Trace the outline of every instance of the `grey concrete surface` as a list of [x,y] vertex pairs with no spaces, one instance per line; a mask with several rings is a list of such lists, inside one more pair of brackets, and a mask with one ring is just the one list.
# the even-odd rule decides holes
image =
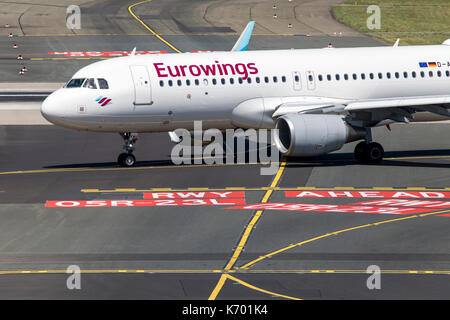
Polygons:
[[[80,59],[48,54],[50,52],[83,51],[117,51],[130,50],[136,46],[141,50],[165,50],[172,53],[171,48],[157,39],[129,13],[128,7],[139,2],[118,0],[86,1],[69,1],[81,8],[81,30],[67,30],[65,10],[70,2],[48,1],[6,2],[1,14],[5,16],[4,21],[10,24],[9,28],[0,25],[0,54],[0,82],[65,82],[80,68],[99,59]],[[218,0],[208,1],[152,0],[132,7],[133,12],[155,32],[161,35],[181,51],[204,50],[229,50],[250,19],[257,21],[249,49],[313,48],[326,46],[331,42],[338,47],[365,46],[381,45],[380,42],[354,32],[333,20],[329,10],[337,0],[322,0],[313,2],[301,0],[279,3],[276,10],[272,9],[273,1],[230,1]],[[20,69],[25,66],[30,70],[23,75],[19,74]],[[333,32],[343,32],[343,37],[335,37]],[[277,12],[278,19],[273,19],[273,12]],[[23,55],[23,60],[16,60],[19,54]],[[10,32],[15,36],[11,39],[7,37]],[[12,44],[17,44],[18,48],[14,49]],[[288,28],[289,22],[294,27]]]
[[[331,8],[343,0],[299,0],[276,2],[269,0],[254,1],[248,0],[192,0],[188,1],[172,0],[153,0],[133,6],[131,10],[139,17],[145,20],[157,33],[164,34],[223,33],[239,33],[251,19],[256,21],[255,33],[266,34],[296,34],[331,35],[335,32],[342,32],[343,36],[364,36],[359,33],[339,23],[332,18]],[[9,24],[10,28],[0,27],[0,35],[7,35],[11,32],[17,35],[93,34],[107,34],[116,33],[123,34],[140,33],[146,30],[134,22],[134,18],[130,14],[128,8],[140,1],[106,0],[99,1],[73,0],[56,1],[52,0],[40,1],[32,0],[27,2],[11,1],[2,2],[2,21]],[[68,29],[66,25],[66,10],[69,5],[78,5],[81,10],[81,29]],[[289,23],[292,27],[288,28]]]
[[[142,135],[137,148],[138,167],[130,170],[119,169],[113,161],[121,146],[121,138],[108,134],[79,133],[51,126],[3,126],[0,137],[0,166],[5,174],[0,174],[0,270],[64,270],[70,264],[77,264],[84,270],[189,270],[220,269],[225,266],[253,210],[229,210],[220,207],[76,208],[43,208],[45,200],[136,199],[143,197],[141,192],[97,193],[83,193],[81,189],[113,190],[117,188],[189,188],[264,187],[270,184],[271,176],[259,176],[259,166],[173,167],[167,159],[171,146],[164,134]],[[364,270],[371,264],[379,265],[384,270],[401,270],[444,271],[450,268],[450,256],[448,250],[448,217],[429,216],[352,231],[296,248],[257,264],[253,270],[270,270],[270,274],[234,275],[267,290],[307,299],[445,298],[449,287],[445,280],[436,288],[436,274],[408,275],[382,275],[388,289],[374,295],[364,290],[363,275],[278,275],[275,270]],[[402,125],[393,126],[392,133],[382,130],[374,136],[386,146],[387,157],[396,158],[374,166],[358,166],[347,150],[307,161],[296,159],[289,161],[279,185],[283,187],[312,186],[385,186],[447,187],[449,183],[447,149],[436,141],[434,134],[447,135],[448,125],[413,124],[407,127]],[[343,229],[392,219],[396,216],[355,213],[304,213],[266,210],[253,231],[244,251],[237,262],[237,267],[287,245]],[[196,296],[177,289],[186,277],[205,279],[192,286],[193,292],[202,292],[199,297],[205,298],[206,286],[211,288],[210,276],[153,274],[145,279],[157,287],[144,294],[137,288],[129,297],[185,299]],[[20,277],[14,275],[3,280],[14,290],[0,291],[2,297],[36,297],[23,283],[46,287],[41,297],[51,297],[62,290],[54,279],[61,279],[58,275]],[[100,273],[86,278],[96,278],[93,291],[79,293],[84,297],[122,297],[127,280],[121,286],[105,289],[100,283],[109,279],[108,275]],[[231,280],[219,295],[218,299],[255,298],[271,298],[238,285],[230,292]],[[346,204],[353,202],[348,199],[301,199],[305,203]],[[246,203],[259,203],[265,191],[246,191]],[[275,191],[268,202],[299,202],[294,199],[285,199],[283,191]],[[440,176],[440,184],[429,183],[430,175]],[[406,171],[393,175],[391,166]],[[371,183],[366,177],[376,177],[378,184]],[[42,173],[16,171],[42,169]],[[161,291],[161,283],[166,283],[167,293]],[[345,279],[346,286],[336,285]],[[342,169],[350,171],[342,177]],[[120,279],[134,278],[128,274]],[[400,285],[407,286],[408,290],[400,289]]]

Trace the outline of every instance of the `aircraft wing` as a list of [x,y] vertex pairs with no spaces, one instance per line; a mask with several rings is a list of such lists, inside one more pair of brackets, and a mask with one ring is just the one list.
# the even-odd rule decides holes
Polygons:
[[369,109],[387,108],[410,107],[424,106],[424,107],[432,105],[445,105],[450,104],[450,96],[426,96],[424,97],[409,97],[389,99],[384,99],[364,100],[352,102],[348,104],[345,108],[346,111],[371,110]]
[[362,100],[345,101],[322,103],[308,103],[304,101],[298,103],[294,102],[285,103],[278,106],[272,115],[273,119],[274,118],[290,113],[321,114],[331,113],[349,115],[346,119],[350,122],[354,121],[358,126],[367,127],[382,125],[388,122],[408,122],[413,118],[413,114],[417,112],[428,112],[442,116],[450,117],[450,95],[440,96],[421,96],[380,99]]

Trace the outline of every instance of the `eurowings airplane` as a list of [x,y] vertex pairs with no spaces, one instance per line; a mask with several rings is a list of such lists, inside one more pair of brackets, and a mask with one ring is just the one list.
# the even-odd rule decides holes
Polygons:
[[135,55],[135,50],[131,55],[94,63],[79,70],[67,84],[53,93],[43,102],[41,113],[49,121],[57,125],[78,130],[120,133],[125,141],[124,151],[117,160],[121,166],[133,166],[136,160],[133,154],[137,132],[170,132],[178,128],[192,130],[194,121],[201,120],[204,129],[253,128],[276,128],[275,141],[278,149],[284,155],[302,157],[321,155],[340,149],[345,143],[362,140],[355,148],[355,158],[362,163],[381,161],[384,155],[382,145],[372,141],[371,128],[398,122],[448,120],[450,103],[450,39],[441,45],[421,46],[387,47],[246,51],[254,23],[250,22],[232,50],[228,52]]

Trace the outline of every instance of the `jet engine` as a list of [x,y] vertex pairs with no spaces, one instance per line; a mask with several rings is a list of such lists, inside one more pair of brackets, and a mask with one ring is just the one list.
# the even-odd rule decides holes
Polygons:
[[341,149],[344,144],[350,142],[359,140],[364,138],[366,134],[365,129],[353,127],[346,123],[344,119],[338,115],[297,114],[288,114],[278,118],[275,125],[276,132],[274,136],[276,145],[280,152],[288,156],[304,157],[321,155]]

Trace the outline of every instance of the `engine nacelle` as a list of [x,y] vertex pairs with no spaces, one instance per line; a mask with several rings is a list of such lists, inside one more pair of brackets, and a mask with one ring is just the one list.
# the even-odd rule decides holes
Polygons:
[[296,114],[287,114],[277,119],[275,127],[277,130],[274,136],[276,145],[280,152],[288,156],[296,156],[300,157],[315,156],[324,154],[341,149],[344,144],[350,142],[359,140],[364,138],[366,134],[365,130],[361,128],[356,128],[347,124],[341,116],[337,115]]

